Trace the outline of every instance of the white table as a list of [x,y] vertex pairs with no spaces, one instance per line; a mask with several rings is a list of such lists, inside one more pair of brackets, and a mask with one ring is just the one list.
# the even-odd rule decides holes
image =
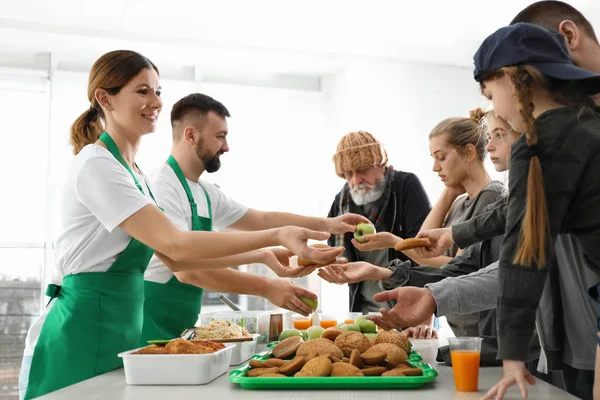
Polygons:
[[[498,367],[480,368],[479,393],[466,393],[456,392],[454,385],[452,368],[435,362],[435,358],[438,346],[444,344],[434,340],[414,340],[415,350],[421,353],[425,361],[432,365],[440,373],[435,382],[418,389],[408,390],[274,390],[267,391],[243,389],[231,383],[227,374],[206,385],[196,386],[131,386],[126,384],[123,369],[115,370],[38,398],[43,400],[64,399],[158,400],[173,399],[206,399],[211,398],[221,400],[231,399],[242,400],[263,400],[267,398],[302,400],[319,400],[324,399],[347,400],[376,400],[409,399],[430,400],[453,399],[478,399],[500,379],[503,370]],[[561,390],[538,379],[536,386],[528,386],[529,399],[533,400],[550,399],[555,400],[576,398]],[[513,386],[504,399],[521,399],[520,392]]]

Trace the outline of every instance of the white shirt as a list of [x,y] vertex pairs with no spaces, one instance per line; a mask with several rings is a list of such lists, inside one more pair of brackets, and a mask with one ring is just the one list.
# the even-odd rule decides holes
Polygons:
[[[156,172],[151,175],[151,186],[158,205],[162,208],[171,221],[181,229],[188,231],[192,231],[191,208],[185,190],[170,165],[163,164]],[[207,191],[210,198],[213,220],[213,229],[220,230],[232,225],[244,216],[249,208],[240,204],[229,198],[213,184],[205,181],[194,182],[186,179],[197,205],[197,212],[200,217],[209,218],[208,206],[203,188]],[[145,280],[160,283],[166,283],[175,275],[154,255],[145,274]]]
[[[56,273],[58,277],[85,272],[106,272],[129,243],[132,238],[117,226],[139,210],[153,202],[149,194],[148,185],[144,176],[136,174],[136,178],[144,190],[143,195],[135,184],[131,175],[113,156],[106,148],[92,144],[84,147],[74,159],[69,170],[63,190],[61,202],[61,233],[57,240],[55,251]],[[54,303],[54,300],[44,311],[38,320],[31,326],[26,339],[25,356],[32,355],[45,319]]]

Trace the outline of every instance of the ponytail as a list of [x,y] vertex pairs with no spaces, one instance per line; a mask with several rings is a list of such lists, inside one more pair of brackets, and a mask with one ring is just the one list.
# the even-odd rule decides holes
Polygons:
[[533,111],[534,107],[532,96],[532,88],[540,78],[536,75],[540,73],[528,66],[506,68],[506,73],[514,86],[520,108],[520,113],[525,126],[526,141],[531,153],[527,183],[527,190],[525,215],[523,219],[518,252],[513,262],[521,265],[531,267],[534,263],[539,269],[545,266],[549,232],[548,213],[542,171],[537,144],[538,138],[534,123]]
[[89,144],[95,143],[102,133],[104,129],[101,122],[100,116],[101,110],[91,107],[80,115],[71,127],[70,138],[70,143],[73,147],[73,152],[76,156],[80,152],[82,148]]

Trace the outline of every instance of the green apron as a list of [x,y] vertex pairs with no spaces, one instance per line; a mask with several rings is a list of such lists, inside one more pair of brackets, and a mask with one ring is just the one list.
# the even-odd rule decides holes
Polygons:
[[[182,283],[174,277],[164,284],[144,280],[145,293],[144,312],[144,323],[140,345],[146,345],[148,340],[161,340],[179,337],[184,330],[194,326],[198,318],[202,303],[203,289],[192,285]],[[197,206],[191,190],[176,160],[171,155],[167,161],[185,190],[191,209],[193,231],[212,231],[212,211],[210,198],[206,190],[202,187],[207,201],[209,218],[198,216]]]
[[[154,252],[151,248],[132,238],[125,249],[106,272],[94,272],[69,275],[64,277],[62,286],[49,285],[45,294],[56,300],[44,323],[33,356],[25,399],[34,398],[121,367],[122,361],[117,354],[137,347],[142,328],[144,294],[143,275]],[[116,159],[128,170],[140,192],[144,191],[108,133],[104,132],[99,138]]]

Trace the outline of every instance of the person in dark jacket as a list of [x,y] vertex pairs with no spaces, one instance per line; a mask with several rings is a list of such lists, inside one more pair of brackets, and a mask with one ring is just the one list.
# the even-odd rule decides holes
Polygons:
[[[394,170],[388,163],[387,154],[383,146],[372,134],[362,131],[348,133],[340,141],[333,159],[337,175],[346,180],[342,190],[337,194],[327,217],[336,217],[350,212],[365,216],[372,222],[377,231],[386,231],[402,238],[414,237],[419,231],[431,208],[429,200],[421,183],[417,176],[411,173]],[[346,250],[343,255],[351,262],[358,261],[367,261],[375,265],[384,266],[392,259],[409,260],[404,254],[391,249],[367,252],[358,251],[352,243],[353,233],[343,235],[333,236],[328,240],[331,246],[344,246]],[[372,300],[373,295],[380,291],[376,282],[366,281],[349,284],[349,309],[353,312],[376,312],[388,303],[377,303]]]

